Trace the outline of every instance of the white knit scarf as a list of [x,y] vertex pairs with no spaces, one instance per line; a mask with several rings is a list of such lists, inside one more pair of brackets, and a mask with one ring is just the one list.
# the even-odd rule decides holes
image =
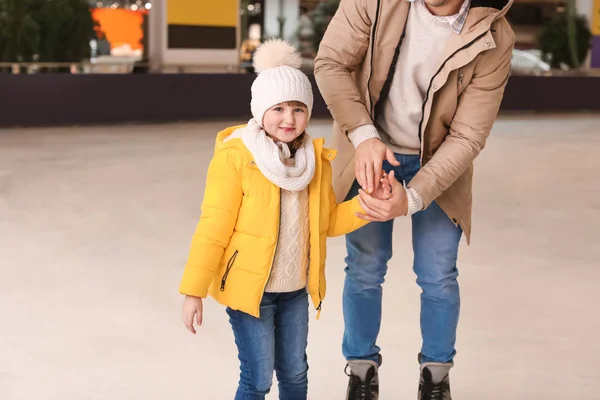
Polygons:
[[251,119],[246,127],[242,128],[239,133],[244,144],[252,154],[257,165],[262,174],[270,181],[282,189],[289,191],[301,191],[305,189],[313,178],[315,171],[315,153],[314,146],[311,139],[307,135],[301,148],[296,151],[294,159],[295,161],[294,165],[286,165],[286,160],[290,159],[290,149],[286,143],[276,142],[270,138],[254,119]]

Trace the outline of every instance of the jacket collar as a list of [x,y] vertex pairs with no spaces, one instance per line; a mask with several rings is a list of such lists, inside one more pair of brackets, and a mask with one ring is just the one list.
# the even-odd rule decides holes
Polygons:
[[[474,36],[476,36],[482,31],[488,30],[492,23],[496,20],[506,15],[515,0],[466,0],[457,15],[446,17],[455,32],[464,36],[471,36],[470,33],[477,31]],[[424,0],[408,0],[409,3]]]
[[478,28],[482,27],[487,31],[493,22],[505,16],[515,0],[472,0],[465,24],[463,34],[472,32],[479,29]]

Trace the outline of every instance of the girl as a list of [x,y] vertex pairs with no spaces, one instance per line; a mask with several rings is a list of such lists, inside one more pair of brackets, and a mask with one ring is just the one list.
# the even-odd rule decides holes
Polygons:
[[[299,69],[301,59],[292,46],[276,39],[257,48],[254,59],[255,70],[259,73],[252,86],[251,110],[253,117],[247,125],[227,128],[217,135],[214,157],[209,166],[201,218],[193,238],[180,289],[184,295],[183,318],[186,327],[195,334],[194,316],[198,325],[202,325],[202,300],[209,294],[226,307],[238,349],[241,371],[239,385],[235,399],[264,399],[270,389],[275,369],[279,383],[280,400],[305,400],[307,395],[307,374],[308,296],[320,314],[326,286],[324,274],[327,236],[343,235],[363,226],[367,222],[354,215],[363,212],[357,198],[337,205],[331,185],[331,162],[336,152],[323,147],[324,139],[312,140],[305,132],[313,105],[313,96],[310,82]],[[373,195],[381,199],[389,197],[389,185],[382,179],[383,184]]]

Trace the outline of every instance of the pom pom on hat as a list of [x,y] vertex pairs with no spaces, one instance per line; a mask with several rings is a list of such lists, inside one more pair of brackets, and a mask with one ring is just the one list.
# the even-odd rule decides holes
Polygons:
[[264,113],[274,105],[290,101],[297,101],[306,105],[309,118],[312,111],[313,103],[312,87],[309,80],[303,72],[299,70],[302,60],[300,55],[292,45],[280,39],[274,39],[261,44],[254,53],[253,64],[258,75],[252,86],[252,93],[251,108],[254,119],[262,127]]
[[280,66],[288,66],[293,68],[300,69],[302,60],[301,57],[293,46],[283,40],[277,39],[273,39],[259,45],[254,54],[253,59],[254,70],[258,73],[260,73],[270,68],[274,68]]

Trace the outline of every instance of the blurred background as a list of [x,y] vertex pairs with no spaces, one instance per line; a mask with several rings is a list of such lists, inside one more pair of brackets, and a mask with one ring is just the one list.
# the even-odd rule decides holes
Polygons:
[[[252,55],[258,44],[268,38],[279,37],[294,43],[302,53],[304,70],[312,76],[313,61],[323,34],[339,3],[335,0],[318,1],[314,0],[151,0],[0,0],[0,80],[4,95],[0,102],[0,126],[172,121],[247,116],[248,88],[253,80]],[[502,110],[525,111],[558,111],[599,110],[600,42],[600,0],[516,0],[507,16],[516,33],[516,45],[512,60],[514,78],[508,86]],[[328,117],[328,112],[317,92],[315,116]],[[60,92],[61,102],[55,102],[51,97]],[[232,99],[219,95],[236,92]],[[29,107],[35,107],[37,111],[33,116]]]
[[[180,320],[181,299],[177,290],[193,232],[199,216],[207,168],[218,130],[248,121],[253,52],[261,41],[274,37],[286,38],[302,52],[304,69],[314,86],[313,62],[321,37],[340,2],[332,0],[0,0],[0,400],[59,399],[232,399],[239,371],[234,342],[223,308],[210,301],[205,302],[205,325],[196,336],[189,335]],[[489,143],[475,164],[473,245],[462,243],[459,263],[462,303],[455,368],[452,373],[453,392],[457,400],[600,400],[599,356],[600,246],[600,0],[516,0],[507,16],[516,33],[511,76]],[[386,361],[380,371],[382,400],[415,398],[418,382],[419,292],[412,269],[410,221],[400,219],[395,224],[394,255],[384,288],[384,316],[380,341]],[[311,319],[309,389],[311,400],[343,400],[347,381],[340,345],[343,332],[341,304],[345,250],[344,238],[334,238],[328,248],[328,295],[320,321]],[[309,130],[313,137],[330,137],[332,119],[315,85],[315,106]]]
[[[131,73],[137,66],[139,71],[159,72],[238,71],[251,69],[249,61],[258,42],[271,37],[283,38],[298,45],[309,66],[317,51],[320,39],[339,3],[335,0],[222,0],[218,1],[200,0],[102,0],[94,1],[66,0],[1,0],[1,27],[0,58],[4,72],[15,73],[55,72],[86,73]],[[553,70],[589,70],[600,67],[600,17],[596,0],[516,0],[507,16],[517,35],[513,66],[516,73],[542,75]]]

